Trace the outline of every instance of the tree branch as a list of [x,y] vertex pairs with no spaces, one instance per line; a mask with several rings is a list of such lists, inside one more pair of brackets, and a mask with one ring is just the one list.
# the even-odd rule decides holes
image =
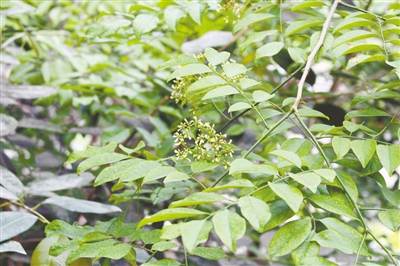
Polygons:
[[335,0],[331,7],[330,11],[325,21],[321,32],[320,37],[316,45],[308,57],[304,71],[300,81],[299,80],[297,96],[295,101],[293,105],[292,106],[292,110],[294,110],[297,114],[297,109],[302,97],[302,93],[305,81],[307,76],[310,71],[312,63],[317,53],[322,45],[323,45],[324,39],[329,28],[329,26],[335,11],[338,5],[341,0]]

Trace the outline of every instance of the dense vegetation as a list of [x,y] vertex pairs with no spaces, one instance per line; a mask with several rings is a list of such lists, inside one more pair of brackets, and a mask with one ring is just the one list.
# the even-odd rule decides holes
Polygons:
[[2,32],[1,59],[1,186],[0,241],[1,265],[343,265],[399,265],[400,247],[400,181],[400,127],[400,4],[395,1],[287,1],[207,1],[2,1],[1,28]]

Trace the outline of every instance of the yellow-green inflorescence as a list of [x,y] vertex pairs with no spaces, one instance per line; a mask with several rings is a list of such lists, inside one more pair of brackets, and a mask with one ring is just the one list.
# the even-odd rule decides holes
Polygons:
[[[186,118],[178,127],[178,129],[174,135],[175,141],[181,148],[176,150],[175,151],[177,158],[181,160],[189,160],[193,159],[197,161],[214,162],[223,164],[223,165],[228,167],[229,163],[226,159],[232,156],[233,152],[230,139],[229,143],[226,139],[226,134],[217,133],[214,128],[214,126],[207,122],[205,123],[196,117],[192,120],[188,121]],[[187,142],[193,140],[194,142],[194,146],[190,148]]]

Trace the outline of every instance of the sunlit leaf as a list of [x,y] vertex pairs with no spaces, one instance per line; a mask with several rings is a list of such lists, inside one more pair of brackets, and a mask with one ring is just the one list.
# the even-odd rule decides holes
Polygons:
[[269,185],[274,192],[287,203],[287,205],[294,211],[292,212],[297,212],[299,209],[302,203],[303,199],[303,195],[300,190],[293,186],[291,186],[285,183],[274,183],[268,182]]
[[313,238],[313,240],[319,243],[321,246],[334,248],[342,251],[347,254],[355,254],[358,250],[361,244],[362,246],[360,254],[364,256],[368,256],[369,254],[364,243],[361,243],[363,237],[358,231],[346,224],[335,218],[325,218],[320,221],[326,226],[327,229],[317,234]]
[[56,205],[65,209],[73,212],[86,213],[93,213],[102,214],[116,212],[121,212],[121,209],[119,207],[101,203],[92,201],[83,200],[65,196],[58,196],[49,198],[42,202],[44,204]]
[[231,251],[236,252],[236,244],[237,240],[241,238],[244,234],[246,229],[246,223],[244,219],[236,213],[225,209],[215,214],[212,219],[215,231],[221,240]]
[[376,141],[372,140],[355,140],[351,142],[351,148],[357,157],[364,168],[365,168],[368,162],[369,162],[373,155],[375,151],[377,146]]
[[306,239],[309,234],[311,230],[311,219],[302,219],[300,220],[292,221],[286,224],[278,230],[271,240],[269,247],[268,252],[270,258],[277,257],[285,255],[289,253],[298,247]]
[[200,243],[203,243],[208,240],[209,233],[212,228],[212,224],[210,221],[206,220],[201,220],[197,221],[191,221],[183,224],[181,228],[182,236],[182,241],[187,251],[191,254]]
[[315,26],[322,25],[323,23],[323,21],[319,20],[299,20],[292,22],[286,29],[284,35],[287,36],[293,35],[293,34],[303,30],[306,29],[308,29]]
[[174,208],[178,207],[194,205],[203,204],[207,204],[215,202],[225,201],[228,200],[224,197],[213,193],[198,192],[192,194],[181,200],[175,201],[170,204],[169,208]]
[[247,26],[256,22],[258,22],[270,19],[275,17],[276,16],[266,13],[251,13],[246,16],[245,16],[236,23],[232,31],[234,35],[236,33]]
[[208,213],[204,212],[195,209],[185,208],[173,208],[171,209],[165,209],[160,211],[156,213],[150,217],[145,218],[141,220],[138,226],[138,228],[142,227],[147,224],[152,223],[169,220],[173,220],[183,218],[193,217],[195,216],[204,215]]
[[349,139],[335,136],[332,140],[332,146],[335,153],[337,157],[337,159],[340,159],[344,157],[349,151],[351,146],[351,142]]
[[380,211],[378,214],[378,216],[381,222],[392,231],[396,232],[398,227],[400,226],[400,211],[398,210],[387,210],[385,211]]
[[241,212],[245,218],[246,218],[256,231],[263,232],[264,227],[270,218],[271,214],[269,210],[269,206],[263,201],[254,197],[250,196],[240,197],[239,201]]
[[36,221],[38,217],[30,213],[16,212],[3,211],[0,216],[0,242],[13,237],[29,229]]
[[385,169],[389,174],[390,175],[392,175],[395,170],[400,166],[400,146],[398,145],[381,145],[381,144],[377,146],[376,151],[381,163]]

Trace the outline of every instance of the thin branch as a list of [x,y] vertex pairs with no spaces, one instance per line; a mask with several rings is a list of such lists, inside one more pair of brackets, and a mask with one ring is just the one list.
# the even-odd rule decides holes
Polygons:
[[[300,71],[305,67],[305,63],[299,67],[292,73],[281,83],[270,93],[273,94],[283,87],[286,84]],[[248,108],[250,109],[247,109],[238,114],[231,119],[218,130],[218,132],[220,132],[225,129],[225,128],[231,124],[237,119],[245,114],[251,110],[253,108]],[[253,106],[258,106],[259,103],[257,103]]]
[[374,235],[375,234],[373,234],[368,230],[367,229],[368,234],[372,236],[373,239],[374,237],[374,239],[381,247],[390,258],[394,264],[396,266],[398,266],[398,264],[394,258],[393,257],[391,253]]
[[323,43],[331,21],[336,9],[338,5],[341,0],[335,0],[325,21],[321,32],[320,37],[316,45],[308,57],[304,71],[300,81],[299,80],[297,96],[292,108],[297,114],[297,109],[302,97],[302,93],[305,81],[311,68],[312,63],[316,55]]
[[352,5],[347,4],[341,1],[338,1],[340,5],[356,10],[361,12],[364,13],[376,16],[377,17],[380,19],[385,21],[387,19],[385,18],[380,16],[366,10]]
[[222,47],[218,49],[218,52],[220,52],[224,51],[230,46],[237,41],[237,39],[241,37],[243,35],[248,31],[249,27],[247,27],[243,29],[233,36],[233,38],[230,43],[229,43]]
[[17,39],[21,38],[25,36],[25,32],[21,32],[21,33],[16,34],[8,39],[2,44],[1,45],[1,50],[2,50],[7,46]]

